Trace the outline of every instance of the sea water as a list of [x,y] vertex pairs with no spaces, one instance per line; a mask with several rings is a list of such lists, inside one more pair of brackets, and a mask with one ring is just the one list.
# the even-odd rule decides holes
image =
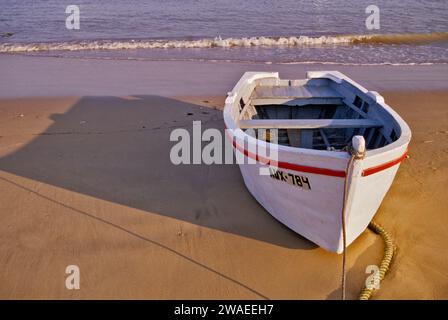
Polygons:
[[[448,0],[415,0],[393,1],[387,0],[334,0],[330,1],[272,0],[130,0],[126,1],[114,0],[1,0],[0,5],[0,53],[56,56],[62,57],[106,59],[231,61],[278,63],[370,64],[425,64],[448,63]],[[79,7],[80,29],[67,29],[66,24],[68,5],[75,5]],[[379,9],[379,29],[368,29],[365,22],[369,15],[365,8],[373,4]]]

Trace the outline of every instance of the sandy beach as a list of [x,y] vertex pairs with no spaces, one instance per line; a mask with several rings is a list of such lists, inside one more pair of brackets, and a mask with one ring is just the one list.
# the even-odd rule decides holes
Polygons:
[[[304,78],[306,70],[340,70],[370,89],[379,91],[390,105],[408,122],[413,134],[408,158],[403,162],[392,186],[375,217],[392,235],[398,247],[397,256],[390,271],[374,299],[448,299],[448,226],[446,186],[448,175],[448,66],[362,66],[211,63],[83,60],[2,55],[0,59],[0,235],[0,299],[13,299],[339,299],[340,295],[341,256],[327,252],[287,228],[273,218],[254,200],[245,187],[237,165],[213,165],[175,166],[170,162],[169,152],[174,143],[169,141],[170,132],[175,128],[191,129],[193,120],[201,120],[204,128],[224,129],[222,110],[225,95],[245,70],[278,71],[283,78]],[[366,266],[379,263],[383,250],[382,239],[367,229],[348,249],[348,279],[347,298],[356,299],[367,277]],[[66,265],[78,265],[81,273],[81,290],[66,290]]]

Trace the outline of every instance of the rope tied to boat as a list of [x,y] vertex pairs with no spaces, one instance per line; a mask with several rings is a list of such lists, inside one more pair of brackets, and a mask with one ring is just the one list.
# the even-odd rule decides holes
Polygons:
[[350,155],[351,155],[346,168],[346,175],[344,181],[344,185],[343,202],[341,218],[342,230],[343,250],[342,255],[343,259],[342,264],[342,273],[341,286],[342,290],[341,295],[342,300],[345,300],[346,274],[346,242],[347,244],[346,235],[346,206],[348,194],[348,189],[350,173],[353,164],[357,156],[352,147],[350,147],[349,150]]
[[[349,180],[351,176],[351,172],[353,168],[353,164],[355,160],[362,160],[365,156],[365,142],[363,136],[355,136],[352,140],[352,144],[349,146],[348,151],[350,155],[346,170],[346,176],[344,180],[344,188],[342,212],[341,218],[342,226],[343,251],[342,276],[342,290],[341,297],[345,301],[346,277],[346,206],[348,194]],[[384,228],[374,221],[369,222],[369,229],[381,236],[384,242],[384,251],[382,260],[380,264],[378,275],[380,284],[389,270],[394,256],[396,247],[392,239],[392,238]],[[366,283],[359,296],[359,300],[368,300],[377,289],[372,285],[367,285]]]

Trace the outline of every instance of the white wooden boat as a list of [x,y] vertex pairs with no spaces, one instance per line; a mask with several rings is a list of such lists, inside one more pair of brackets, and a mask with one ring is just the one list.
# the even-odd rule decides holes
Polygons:
[[[376,92],[368,90],[341,73],[336,71],[307,72],[307,80],[280,80],[278,73],[246,72],[229,94],[225,102],[224,117],[228,135],[232,139],[236,157],[246,160],[239,165],[246,186],[259,203],[273,216],[291,229],[327,250],[339,253],[343,252],[343,243],[341,215],[344,201],[344,183],[347,178],[347,188],[345,212],[346,238],[347,246],[351,243],[365,230],[381,203],[392,183],[401,161],[406,157],[407,149],[411,136],[410,128],[398,114],[384,102],[383,97]],[[347,150],[353,143],[361,155],[348,166],[351,155]],[[278,150],[278,161],[273,163],[268,151]],[[268,168],[270,175],[260,174],[260,168]]]

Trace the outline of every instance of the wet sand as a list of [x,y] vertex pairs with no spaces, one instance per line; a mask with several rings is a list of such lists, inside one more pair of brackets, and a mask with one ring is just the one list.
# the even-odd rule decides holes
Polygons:
[[[191,130],[192,120],[201,120],[204,128],[224,129],[221,111],[224,95],[201,93],[190,95],[177,91],[170,95],[116,95],[41,97],[29,97],[37,87],[35,83],[21,98],[0,98],[0,299],[84,299],[88,298],[177,299],[338,299],[340,295],[341,256],[327,252],[283,226],[268,214],[248,193],[236,165],[215,165],[173,166],[169,160],[169,151],[174,143],[168,140],[173,128],[181,127]],[[448,175],[448,92],[441,90],[410,90],[406,86],[382,92],[386,100],[409,124],[413,133],[409,156],[402,164],[395,180],[375,218],[390,232],[398,246],[398,253],[391,270],[374,299],[448,299],[448,226],[446,186]],[[380,263],[383,247],[380,237],[367,230],[348,248],[348,298],[355,300],[366,279],[365,266]],[[65,283],[67,265],[78,265],[81,273],[81,290],[66,290]],[[219,86],[228,86],[227,80]]]

